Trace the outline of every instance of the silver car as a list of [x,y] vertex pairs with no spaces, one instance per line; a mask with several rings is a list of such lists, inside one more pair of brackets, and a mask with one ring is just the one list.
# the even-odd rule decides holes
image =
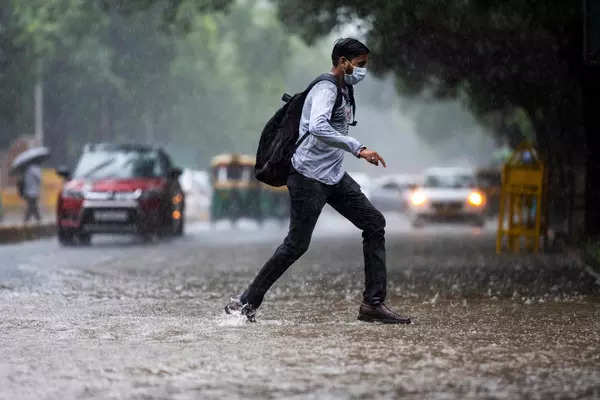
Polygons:
[[429,222],[465,222],[480,226],[486,224],[484,215],[486,203],[485,195],[477,189],[474,171],[469,168],[432,168],[425,171],[423,185],[412,192],[410,196],[409,207],[409,214],[414,227],[421,227]]
[[376,208],[383,212],[392,211],[405,212],[410,199],[409,195],[413,189],[421,184],[420,176],[405,174],[393,174],[383,176],[375,180],[369,199]]

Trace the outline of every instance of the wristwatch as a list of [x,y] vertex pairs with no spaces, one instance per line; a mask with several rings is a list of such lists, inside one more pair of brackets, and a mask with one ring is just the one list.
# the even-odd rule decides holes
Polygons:
[[365,149],[367,149],[367,147],[366,146],[362,146],[358,149],[360,150],[354,155],[358,158],[360,158],[360,152]]

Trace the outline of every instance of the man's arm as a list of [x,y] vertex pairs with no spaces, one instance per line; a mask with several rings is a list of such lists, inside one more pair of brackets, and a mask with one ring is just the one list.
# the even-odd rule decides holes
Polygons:
[[335,130],[329,123],[337,95],[337,91],[334,85],[322,81],[313,87],[311,111],[308,131],[320,140],[334,147],[342,149],[351,153],[358,157],[361,149],[365,148],[359,141],[350,136],[344,135]]

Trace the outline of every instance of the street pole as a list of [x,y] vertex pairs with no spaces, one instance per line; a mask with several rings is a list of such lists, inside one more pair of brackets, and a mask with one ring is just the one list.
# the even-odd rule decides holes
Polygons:
[[38,76],[37,80],[34,87],[35,118],[35,137],[39,145],[42,146],[44,145],[43,118],[43,85],[41,77]]

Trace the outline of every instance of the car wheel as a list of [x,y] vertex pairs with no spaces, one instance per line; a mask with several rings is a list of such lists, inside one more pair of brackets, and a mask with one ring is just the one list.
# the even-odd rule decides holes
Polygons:
[[75,239],[75,235],[71,232],[68,232],[63,230],[59,228],[57,235],[59,243],[64,246],[74,246],[76,243]]
[[91,244],[91,239],[92,235],[89,233],[83,233],[78,235],[78,240],[79,244],[86,245],[86,246]]
[[183,236],[185,227],[185,216],[182,214],[180,219],[179,220],[175,220],[177,221],[176,226],[174,231],[174,235],[177,236]]

